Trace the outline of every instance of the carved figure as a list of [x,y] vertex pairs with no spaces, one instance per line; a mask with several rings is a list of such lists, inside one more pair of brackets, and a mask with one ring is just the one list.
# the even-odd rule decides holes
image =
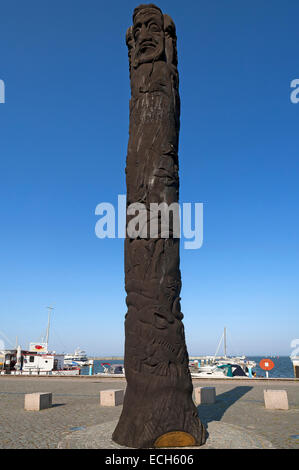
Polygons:
[[[125,369],[127,384],[122,414],[112,437],[116,443],[135,448],[162,446],[201,445],[205,440],[205,430],[200,421],[192,397],[193,388],[188,365],[189,361],[185,340],[180,301],[181,277],[179,266],[179,238],[173,238],[171,228],[169,238],[161,238],[161,232],[157,238],[125,238],[125,286],[127,294],[126,302],[128,309],[125,319]],[[180,117],[179,81],[177,67],[176,30],[172,19],[153,4],[141,5],[134,10],[132,27],[127,30],[126,39],[128,48],[131,89],[129,138],[126,167],[127,205],[140,202],[150,211],[150,203],[178,203],[179,193],[178,160],[178,148]],[[127,225],[131,217],[127,215]]]

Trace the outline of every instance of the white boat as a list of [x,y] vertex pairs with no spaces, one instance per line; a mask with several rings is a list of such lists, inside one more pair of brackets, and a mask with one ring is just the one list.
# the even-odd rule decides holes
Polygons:
[[80,367],[69,367],[64,364],[64,355],[53,352],[48,352],[48,350],[40,351],[41,345],[38,343],[31,343],[30,350],[22,350],[20,346],[15,349],[0,351],[0,371],[1,375],[7,374],[14,375],[80,375]]
[[64,354],[48,353],[34,353],[36,354],[30,353],[24,354],[23,361],[22,373],[24,376],[27,372],[30,375],[80,375],[80,367],[71,367],[65,366],[64,361]]
[[99,372],[95,375],[102,376],[112,376],[116,375],[119,377],[125,377],[125,373],[124,366],[123,364],[115,364],[105,363],[101,363],[101,365],[103,368],[103,372]]
[[253,365],[250,364],[242,366],[236,362],[236,358],[232,358],[232,362],[228,356],[225,361],[215,362],[208,364],[197,363],[199,364],[195,366],[194,362],[189,364],[190,371],[193,378],[218,378],[247,377],[251,378],[254,376],[252,370]]
[[[253,370],[256,366],[256,362],[248,360],[245,356],[237,356],[231,357],[227,356],[226,333],[226,327],[224,331],[217,348],[216,352],[214,356],[201,356],[189,362],[189,367],[192,377],[197,378],[215,377],[216,378],[246,377],[252,378],[256,375]],[[222,340],[224,343],[224,356],[217,356]]]
[[81,348],[77,348],[73,354],[67,354],[64,356],[64,360],[65,364],[72,365],[77,365],[81,367],[90,365],[93,363],[88,358],[85,351],[81,350],[79,349]]
[[[48,349],[49,332],[50,322],[50,312],[49,312],[47,332],[45,342],[32,342],[29,346],[29,350],[22,350],[20,345],[13,349],[0,351],[0,371],[1,375],[7,374],[14,375],[80,375],[80,366],[71,367],[64,364],[64,354],[57,354],[55,351],[51,352]],[[49,307],[50,310],[53,309]]]

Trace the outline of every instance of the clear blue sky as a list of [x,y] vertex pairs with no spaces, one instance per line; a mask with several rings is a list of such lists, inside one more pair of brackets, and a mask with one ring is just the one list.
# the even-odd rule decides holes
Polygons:
[[[18,0],[1,4],[0,27],[0,78],[6,83],[6,104],[0,104],[0,179],[1,212],[0,331],[14,342],[16,334],[24,348],[31,341],[39,339],[47,324],[47,304],[55,305],[50,339],[51,347],[59,351],[71,351],[79,345],[91,354],[119,354],[123,353],[125,302],[123,263],[123,240],[99,240],[94,234],[96,205],[102,201],[116,203],[117,195],[125,193],[125,161],[128,136],[128,105],[130,93],[125,35],[136,1],[64,0]],[[177,27],[181,100],[182,104],[180,146],[181,202],[204,202],[204,244],[200,250],[181,250],[182,306],[189,354],[214,353],[224,325],[228,328],[228,348],[230,353],[261,354],[291,354],[290,341],[299,337],[298,302],[299,263],[298,236],[299,105],[290,102],[290,82],[299,76],[298,46],[299,42],[299,4],[297,0],[226,0],[194,1],[162,0],[156,4],[174,18]]]

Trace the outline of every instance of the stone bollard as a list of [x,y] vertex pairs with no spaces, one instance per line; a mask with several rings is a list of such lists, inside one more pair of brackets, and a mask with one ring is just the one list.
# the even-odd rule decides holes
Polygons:
[[214,404],[216,400],[216,394],[215,387],[197,387],[195,388],[194,389],[194,395],[195,403],[198,404]]
[[124,394],[124,390],[120,389],[120,390],[111,389],[109,390],[102,390],[100,393],[100,405],[105,406],[117,406],[123,404]]
[[25,402],[24,409],[27,411],[39,411],[43,409],[50,408],[52,405],[52,393],[34,393],[30,394],[25,394]]
[[270,390],[264,390],[264,396],[265,408],[274,410],[275,409],[284,410],[288,410],[289,408],[287,392],[286,390],[274,390],[268,389]]

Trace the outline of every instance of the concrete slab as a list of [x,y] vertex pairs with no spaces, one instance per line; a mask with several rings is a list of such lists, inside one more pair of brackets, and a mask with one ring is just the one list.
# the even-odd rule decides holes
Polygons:
[[273,409],[282,410],[288,410],[289,408],[287,392],[286,390],[275,390],[267,389],[269,390],[264,390],[264,396],[265,408],[275,410]]
[[25,411],[38,411],[49,408],[52,406],[52,393],[41,393],[37,392],[39,393],[25,394],[25,400],[24,407]]
[[124,394],[124,390],[122,389],[113,389],[109,390],[102,390],[100,393],[100,405],[103,406],[117,406],[123,404]]
[[[241,427],[216,421],[213,421],[208,424],[208,437],[204,446],[184,447],[192,449],[239,449],[274,449],[272,443],[258,435]],[[58,443],[58,449],[127,449],[127,447],[121,446],[112,441],[111,436],[119,420],[115,420],[93,426],[90,426],[84,430],[71,433],[65,436],[63,440]],[[185,449],[181,447],[180,449]]]
[[214,404],[216,400],[216,392],[215,387],[195,387],[194,390],[194,400],[196,404]]

